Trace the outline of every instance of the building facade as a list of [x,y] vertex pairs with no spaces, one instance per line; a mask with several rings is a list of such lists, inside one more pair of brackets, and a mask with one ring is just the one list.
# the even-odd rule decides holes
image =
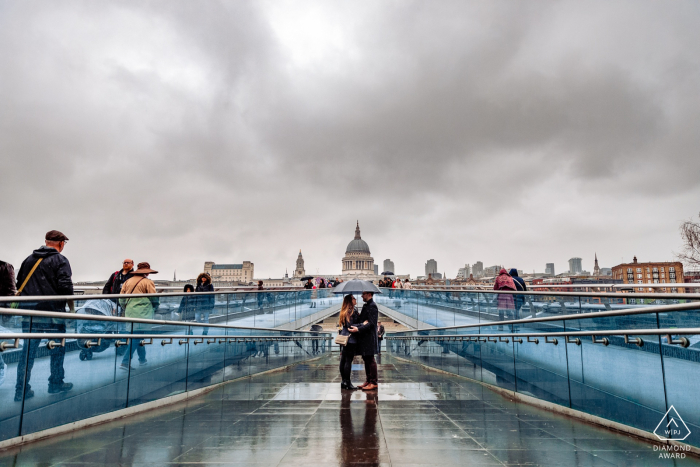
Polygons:
[[297,278],[305,276],[304,261],[302,254],[301,249],[300,249],[296,262],[296,266],[292,277]]
[[383,263],[383,268],[382,272],[391,271],[389,272],[395,273],[395,267],[394,262],[389,259],[385,259]]
[[374,262],[368,244],[362,240],[358,221],[356,227],[354,239],[347,245],[345,255],[342,259],[342,280],[360,279],[372,281],[379,280],[375,273]]
[[249,261],[245,261],[241,264],[218,264],[208,261],[204,263],[204,272],[209,274],[212,278],[212,282],[234,282],[247,283],[252,282],[254,275],[254,264]]
[[464,268],[459,268],[456,278],[461,279],[467,279],[470,277],[471,273],[469,264],[465,264]]
[[[625,263],[612,267],[612,278],[615,280],[620,280],[625,284],[635,284],[635,290],[638,292],[678,292],[682,293],[686,291],[682,286],[684,278],[683,266],[681,262],[655,262],[639,263],[635,255],[632,263]],[[670,284],[667,288],[661,287],[651,288],[642,286],[645,284]]]
[[434,259],[430,259],[426,262],[425,267],[425,276],[428,277],[432,274],[435,278],[434,274],[438,272],[437,266],[437,263]]
[[582,266],[582,259],[577,257],[576,257],[569,259],[568,264],[569,262],[569,273],[570,275],[579,274],[583,271]]
[[472,272],[471,272],[475,278],[479,278],[483,276],[484,269],[483,264],[483,262],[479,261],[478,261],[472,265]]
[[555,272],[555,268],[554,263],[546,263],[545,272],[545,274],[552,275],[552,276],[556,275]]

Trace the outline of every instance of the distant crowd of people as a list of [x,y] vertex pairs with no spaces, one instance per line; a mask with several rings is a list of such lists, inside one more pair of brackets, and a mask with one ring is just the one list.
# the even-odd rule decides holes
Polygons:
[[407,277],[402,283],[401,278],[392,279],[387,276],[384,279],[380,280],[378,286],[383,288],[406,289],[412,289],[412,285]]

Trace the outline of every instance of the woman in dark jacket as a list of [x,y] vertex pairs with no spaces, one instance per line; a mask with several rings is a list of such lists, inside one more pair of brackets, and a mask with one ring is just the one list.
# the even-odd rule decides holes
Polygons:
[[[189,296],[185,295],[186,296],[182,296],[180,304],[178,310],[180,314],[180,321],[190,321],[194,320],[195,316],[196,302],[196,297]],[[190,284],[186,284],[183,289],[183,292],[187,293],[191,293],[195,291],[194,286]]]
[[349,336],[348,342],[341,350],[340,368],[341,378],[341,389],[356,390],[357,388],[353,386],[350,379],[353,359],[354,359],[357,342],[357,336],[349,332],[349,328],[359,323],[359,314],[356,308],[356,298],[352,295],[345,295],[339,317],[339,325],[340,329],[339,334],[345,336]]
[[[209,317],[215,306],[215,295],[209,293],[199,297],[196,301],[195,321],[201,323],[209,323]],[[211,277],[206,273],[201,273],[198,277],[195,292],[214,292],[214,288],[211,281]],[[208,327],[203,328],[203,335],[208,335]]]

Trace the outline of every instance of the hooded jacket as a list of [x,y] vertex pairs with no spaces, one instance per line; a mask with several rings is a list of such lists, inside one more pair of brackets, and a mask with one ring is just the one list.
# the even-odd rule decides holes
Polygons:
[[[17,288],[21,287],[31,270],[39,259],[44,258],[29,279],[20,296],[73,295],[72,271],[68,259],[61,254],[54,248],[42,246],[23,261],[17,276]],[[24,302],[19,306],[23,309],[29,309],[46,311],[65,312],[66,304],[65,300],[38,302]]]
[[[203,312],[211,312],[215,306],[215,295],[213,294],[204,295],[198,296],[196,301],[197,307],[196,311]],[[205,273],[201,273],[197,278],[195,292],[214,292],[215,290],[210,276]],[[209,279],[205,285],[203,280],[205,278]]]

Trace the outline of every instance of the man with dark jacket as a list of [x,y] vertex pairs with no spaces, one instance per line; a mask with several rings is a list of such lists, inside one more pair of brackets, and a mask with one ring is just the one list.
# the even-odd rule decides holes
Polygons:
[[[12,265],[3,261],[0,261],[0,297],[5,296],[14,296],[16,293],[15,276],[14,269]],[[0,355],[0,386],[4,382],[6,367],[1,354]],[[11,317],[10,315],[2,315],[2,324],[5,324]],[[0,307],[9,307],[10,303],[0,301]]]
[[357,354],[362,356],[364,362],[367,381],[363,384],[359,386],[362,390],[373,390],[378,388],[378,384],[377,367],[375,359],[375,355],[378,351],[377,322],[378,324],[378,306],[373,302],[373,292],[363,292],[362,296],[364,304],[360,313],[359,320],[360,324],[350,327],[349,332],[358,333],[358,341],[356,350]]
[[377,332],[378,340],[378,350],[377,354],[381,354],[381,347],[382,343],[385,333],[385,329],[381,322],[378,322],[378,328]]
[[[512,278],[517,291],[523,292],[527,290],[526,284],[523,278],[519,277],[518,273],[516,268],[512,268],[509,272],[509,274]],[[515,313],[514,319],[520,319],[520,310],[524,304],[524,295],[514,295],[514,300],[515,308],[514,315]]]
[[[45,245],[35,251],[23,261],[17,276],[17,283],[21,291],[20,296],[42,296],[73,295],[72,271],[68,259],[61,254],[68,239],[62,232],[52,230],[45,235]],[[34,393],[29,383],[34,362],[40,343],[39,339],[25,340],[17,369],[17,380],[15,388],[15,401],[21,401],[23,396],[27,399],[33,397]],[[48,393],[53,394],[66,392],[73,388],[73,383],[64,383],[64,368],[65,346],[55,346],[50,352],[50,372]],[[30,329],[29,319],[23,320],[23,332],[66,333],[65,320],[58,320],[56,325],[51,318],[34,318]],[[20,308],[27,309],[60,312],[66,312],[67,300],[56,300],[54,301],[20,302]]]
[[[102,294],[107,295],[111,294],[114,295],[119,295],[121,291],[122,286],[127,280],[133,276],[134,266],[133,260],[129,259],[125,259],[121,269],[113,273],[108,280],[103,289]],[[115,302],[119,301],[116,299],[111,299]],[[124,313],[120,313],[121,316]]]

